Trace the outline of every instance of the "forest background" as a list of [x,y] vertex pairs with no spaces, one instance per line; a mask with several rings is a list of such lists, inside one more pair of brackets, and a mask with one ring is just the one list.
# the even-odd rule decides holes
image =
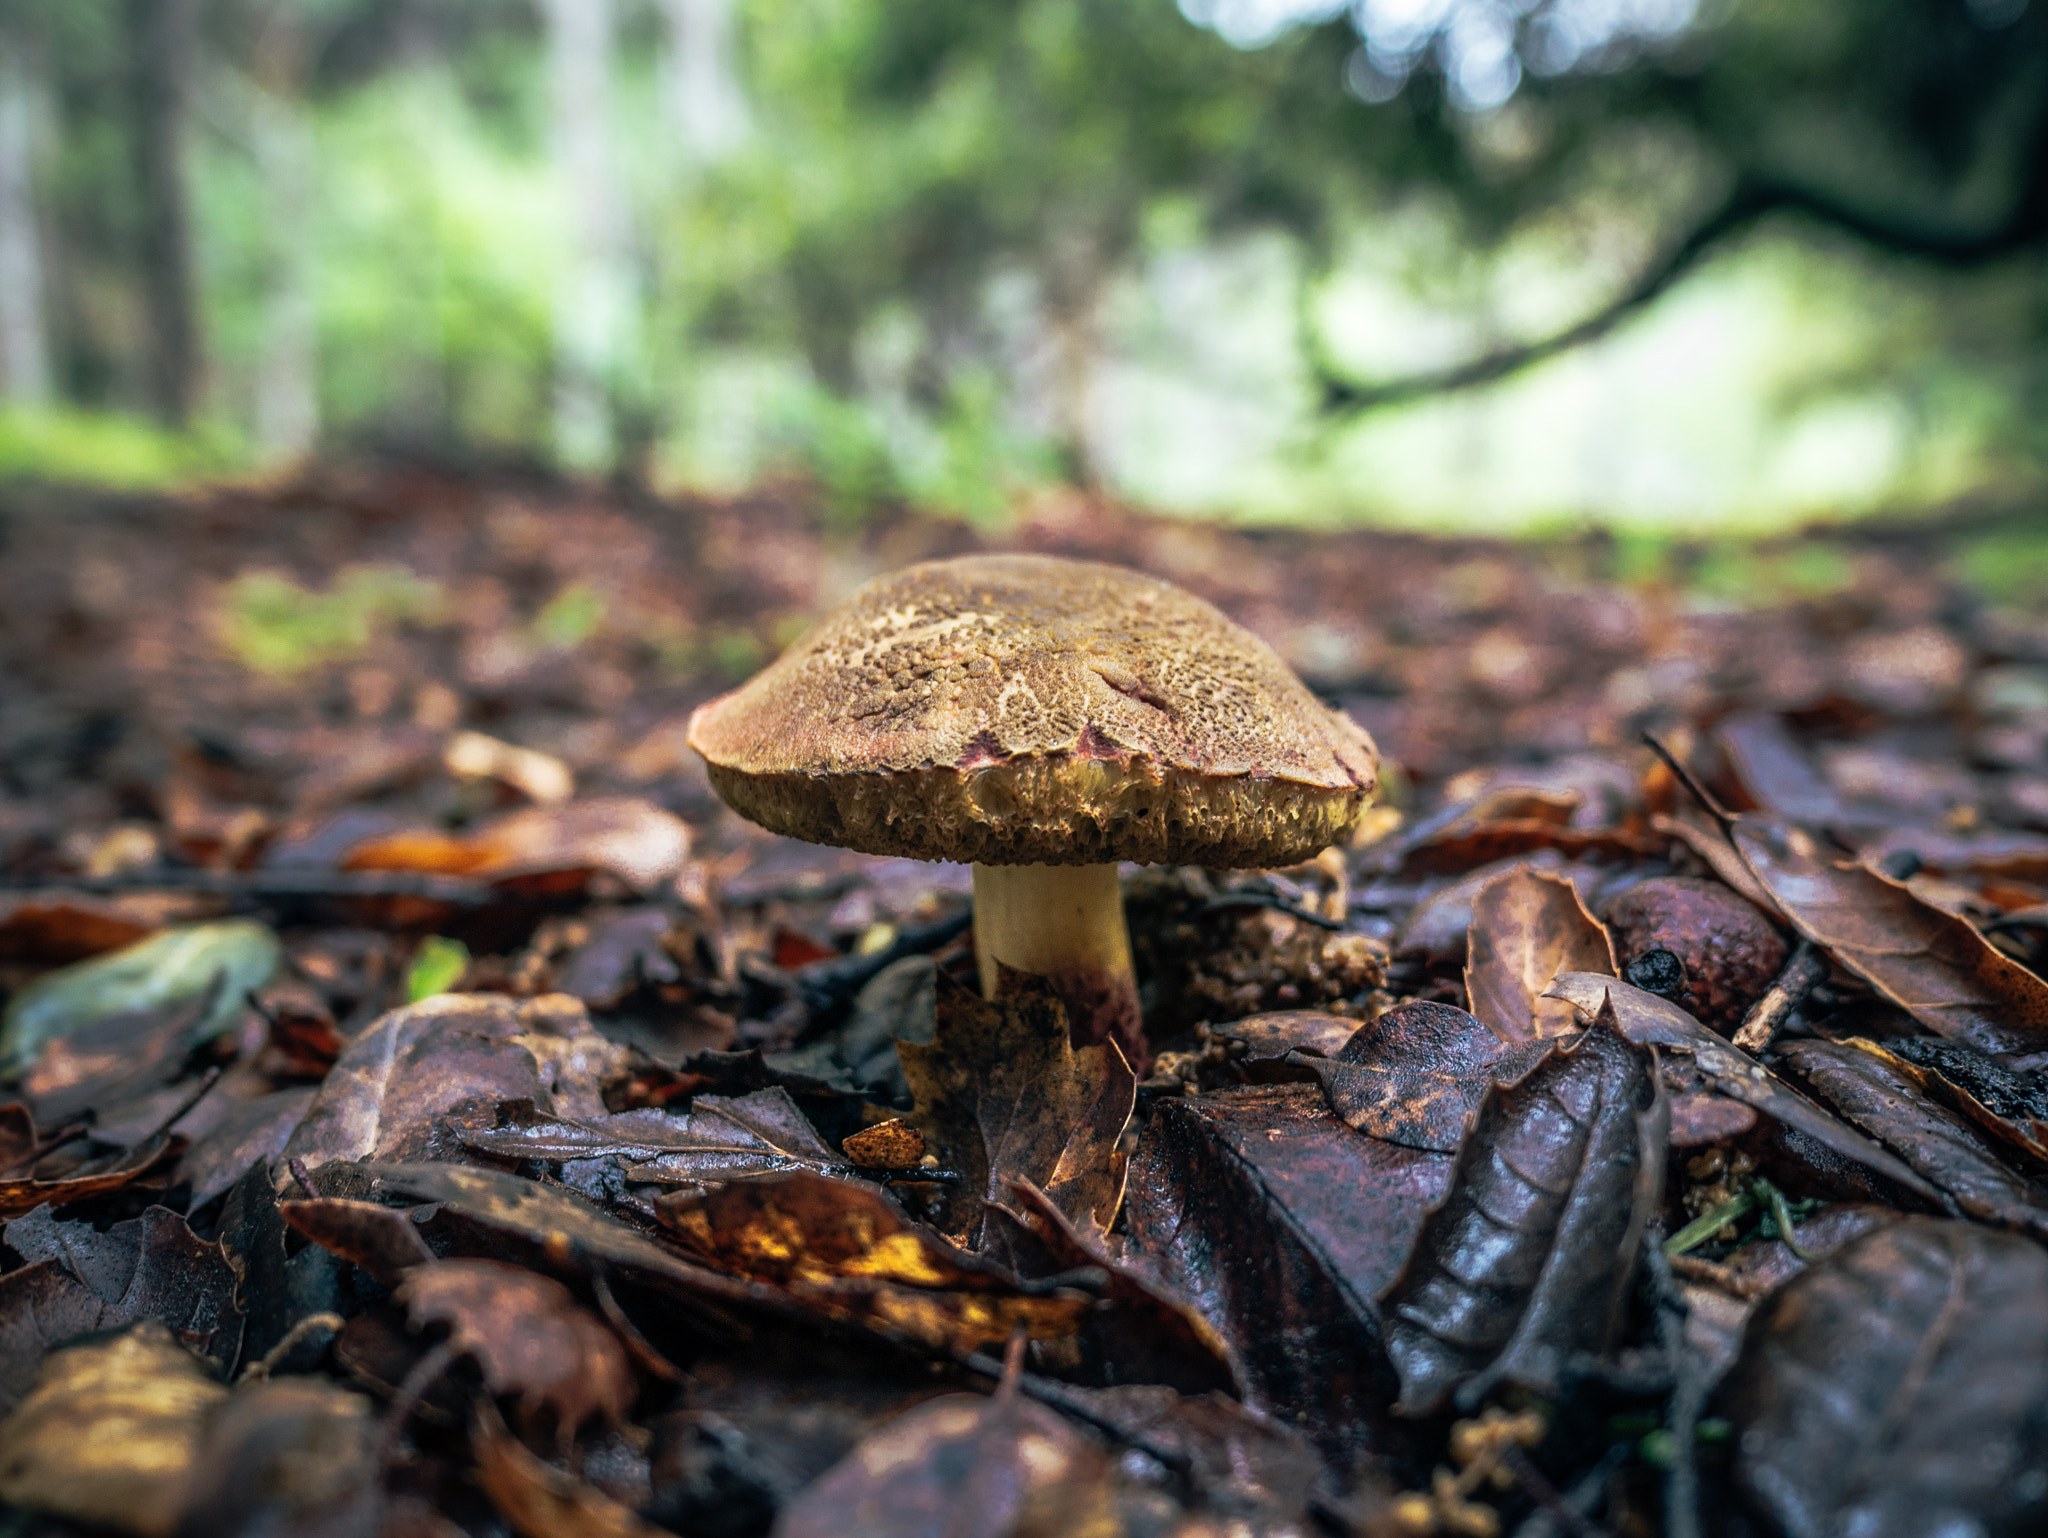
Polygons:
[[[2017,0],[1195,0],[53,0],[3,0],[0,37],[0,475],[152,485],[363,449],[526,457],[663,487],[728,491],[797,469],[842,519],[897,498],[989,523],[1044,487],[1075,484],[1149,507],[1255,519],[1533,532],[1600,524],[1657,538],[1880,511],[2029,506],[2048,459],[2048,13]],[[1985,564],[2014,580],[2009,539]]]

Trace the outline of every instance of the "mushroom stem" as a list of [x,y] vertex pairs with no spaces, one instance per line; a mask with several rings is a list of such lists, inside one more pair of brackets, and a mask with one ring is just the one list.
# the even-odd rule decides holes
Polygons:
[[973,865],[975,953],[984,997],[995,995],[998,962],[1017,970],[1045,976],[1067,1009],[1072,1039],[1079,1046],[1114,1038],[1134,1067],[1142,1070],[1148,1058],[1116,865]]

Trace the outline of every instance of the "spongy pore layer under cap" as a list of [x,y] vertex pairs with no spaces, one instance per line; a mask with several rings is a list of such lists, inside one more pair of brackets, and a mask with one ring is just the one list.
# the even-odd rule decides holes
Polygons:
[[1306,858],[1344,835],[1371,799],[1378,759],[1370,739],[1348,719],[1323,707],[1270,648],[1207,603],[1159,580],[1108,565],[1006,554],[925,563],[868,583],[761,675],[696,712],[689,735],[734,810],[782,834],[878,853],[989,863],[1084,864],[1120,859],[1266,867]]

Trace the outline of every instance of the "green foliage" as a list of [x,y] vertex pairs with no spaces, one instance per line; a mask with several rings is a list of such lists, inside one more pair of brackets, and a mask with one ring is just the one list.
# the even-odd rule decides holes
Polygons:
[[545,649],[570,650],[588,640],[604,622],[608,608],[605,598],[587,583],[575,582],[565,587],[534,616],[531,627],[534,640]]
[[38,410],[0,408],[0,480],[44,480],[131,490],[163,488],[204,475],[220,473],[241,464],[241,453],[232,439],[219,431],[188,434],[171,433],[131,415],[71,408]]
[[470,953],[466,945],[459,940],[432,934],[422,941],[407,974],[406,985],[407,1003],[417,1003],[432,996],[448,992],[461,980],[469,965]]
[[1967,540],[1956,550],[1952,563],[1960,578],[1995,602],[2025,607],[2040,612],[2048,612],[2048,520],[2036,520],[2033,526],[2004,529]]
[[429,621],[439,613],[443,599],[438,587],[401,568],[381,565],[345,568],[327,593],[312,591],[273,571],[244,572],[229,585],[219,623],[223,642],[232,655],[255,671],[285,677],[317,665],[358,655],[369,647],[382,626],[401,621]]

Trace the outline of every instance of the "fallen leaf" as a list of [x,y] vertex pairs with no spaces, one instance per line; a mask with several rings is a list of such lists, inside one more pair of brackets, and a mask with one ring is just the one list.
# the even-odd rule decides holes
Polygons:
[[1661,1196],[1666,1128],[1648,1054],[1623,1039],[1606,1007],[1578,1041],[1563,1045],[1517,1085],[1490,1089],[1457,1161],[1449,1193],[1428,1218],[1402,1273],[1382,1295],[1387,1350],[1402,1380],[1397,1412],[1430,1415],[1453,1397],[1467,1410],[1500,1382],[1554,1395],[1573,1355],[1606,1351],[1619,1327],[1643,1232]]
[[1665,1047],[1688,1055],[1712,1090],[1749,1106],[1845,1158],[1874,1171],[1909,1192],[1939,1205],[1941,1193],[1900,1159],[1795,1091],[1762,1064],[1712,1033],[1675,1004],[1622,981],[1596,974],[1560,975],[1550,991],[1569,1000],[1589,1019],[1611,1000],[1620,1034],[1638,1045]]
[[1310,1056],[1335,1058],[1360,1029],[1359,1019],[1316,1011],[1275,1011],[1249,1016],[1212,1027],[1212,1035],[1245,1045],[1241,1062],[1279,1061],[1295,1050]]
[[512,1435],[488,1403],[479,1403],[471,1427],[471,1448],[476,1460],[476,1479],[498,1512],[520,1538],[665,1538],[664,1530],[652,1526],[585,1481],[540,1459]]
[[0,1277],[0,1411],[11,1410],[29,1392],[46,1353],[81,1336],[124,1322],[113,1308],[73,1275],[60,1259],[48,1259],[20,1266]]
[[625,1059],[622,1050],[590,1031],[579,1002],[568,1000],[570,1035],[552,1029],[554,995],[519,1003],[499,995],[443,994],[384,1015],[351,1042],[325,1080],[284,1152],[314,1167],[333,1159],[396,1158],[451,1151],[460,1144],[437,1130],[443,1117],[485,1122],[501,1102],[523,1100],[570,1117],[602,1111],[597,1082]]
[[190,1207],[195,1210],[231,1189],[252,1165],[278,1159],[318,1093],[313,1086],[299,1086],[238,1103],[214,1128],[185,1151],[177,1164],[174,1179],[190,1185]]
[[228,1391],[159,1323],[148,1319],[113,1337],[51,1353],[30,1391],[0,1425],[0,1501],[85,1524],[116,1528],[146,1538],[170,1538],[180,1519],[182,1483],[200,1447],[207,1417],[228,1399]]
[[1319,1079],[1332,1109],[1349,1125],[1370,1137],[1412,1148],[1448,1154],[1459,1150],[1489,1086],[1517,1083],[1550,1054],[1550,1041],[1524,1040],[1512,1046],[1466,1011],[1442,1004],[1414,999],[1385,1011],[1355,1031],[1335,1059],[1297,1058],[1296,1063]]
[[185,1045],[197,1044],[222,1030],[245,1008],[245,995],[268,981],[282,954],[271,931],[246,919],[168,929],[127,947],[40,977],[12,996],[0,1028],[0,1072],[17,1072],[35,1059],[48,1042],[84,1030],[104,1019],[174,1007],[211,995],[211,1004],[190,1023]]
[[449,773],[461,779],[493,779],[511,787],[543,807],[567,802],[574,794],[574,778],[569,768],[554,756],[512,744],[469,729],[452,735],[442,749],[442,763]]
[[1964,1042],[1930,1036],[1891,1039],[1884,1048],[1928,1093],[2028,1155],[2048,1163],[2048,1081],[2038,1072],[2017,1072],[1989,1054]]
[[579,877],[601,871],[613,875],[637,893],[651,894],[681,871],[689,858],[690,840],[686,823],[643,799],[619,797],[521,809],[494,820],[461,837],[429,831],[392,834],[368,839],[349,848],[340,860],[342,870],[397,870],[468,876],[504,883],[523,877]]
[[1554,1036],[1578,1028],[1569,1002],[1543,998],[1553,979],[1561,972],[1619,972],[1607,931],[1590,915],[1570,882],[1522,867],[1486,886],[1475,900],[1468,941],[1465,980],[1472,1013],[1508,1043]]
[[981,1538],[1114,1538],[1120,1531],[1110,1486],[1110,1464],[1105,1455],[1055,1412],[1005,1388],[989,1399],[970,1394],[948,1395],[919,1406],[868,1437],[785,1508],[776,1527],[777,1538],[949,1538],[969,1532]]
[[212,1416],[185,1478],[180,1538],[269,1533],[304,1534],[311,1538],[378,1531],[383,1489],[376,1453],[378,1425],[370,1400],[321,1378],[272,1378],[244,1385]]
[[45,1204],[61,1204],[128,1188],[157,1170],[175,1154],[177,1144],[161,1132],[144,1143],[104,1159],[95,1160],[46,1179],[27,1177],[0,1179],[0,1219],[14,1218]]
[[2048,1240],[2048,1190],[2008,1169],[1987,1137],[1958,1115],[1932,1102],[1903,1064],[1862,1042],[1795,1041],[1782,1045],[1780,1058],[1848,1119],[1897,1152],[1917,1171],[1954,1198],[1964,1214]]
[[916,1128],[900,1118],[891,1118],[874,1124],[842,1140],[842,1148],[850,1160],[860,1168],[890,1171],[908,1169],[916,1166],[925,1153],[925,1140]]
[[375,1203],[338,1198],[318,1198],[282,1203],[282,1218],[293,1230],[356,1265],[386,1286],[395,1286],[412,1270],[435,1259],[410,1216]]
[[465,1145],[500,1157],[549,1161],[610,1159],[632,1180],[669,1184],[704,1184],[802,1170],[838,1176],[850,1176],[853,1167],[825,1144],[785,1089],[772,1087],[734,1098],[698,1094],[683,1114],[649,1107],[580,1122],[520,1112],[493,1128],[465,1128],[458,1134]]
[[1759,1311],[1725,1391],[1726,1410],[1739,1431],[1736,1475],[1748,1494],[1794,1538],[1842,1534],[2032,1533],[2048,1521],[2048,1254],[2026,1240],[1959,1222],[1913,1219],[1868,1234],[1782,1287]]
[[556,971],[555,987],[594,1008],[612,1008],[643,986],[678,982],[683,973],[663,944],[671,925],[670,914],[658,907],[635,907],[610,914],[594,921],[588,938],[564,959]]
[[1282,1084],[1158,1102],[1132,1162],[1126,1260],[1195,1307],[1243,1367],[1246,1404],[1302,1432],[1341,1467],[1362,1451],[1384,1451],[1390,1432],[1385,1413],[1398,1388],[1385,1354],[1374,1296],[1396,1277],[1428,1211],[1448,1189],[1453,1158],[1360,1136],[1334,1115],[1316,1086]]
[[1122,1198],[1127,1160],[1117,1147],[1135,1102],[1135,1075],[1113,1042],[1074,1050],[1068,1039],[1064,1009],[1043,978],[1004,971],[995,1002],[986,1002],[943,975],[939,978],[937,1029],[929,1047],[902,1042],[897,1049],[917,1104],[916,1119],[963,1177],[950,1207],[949,1228],[971,1235],[985,1201],[1005,1199],[1011,1180],[1029,1180],[1047,1193],[1073,1221],[1110,1228]]
[[44,1209],[6,1224],[6,1245],[30,1263],[56,1260],[105,1305],[96,1329],[151,1317],[173,1330],[181,1343],[227,1369],[236,1361],[243,1336],[243,1312],[238,1296],[241,1279],[223,1243],[198,1239],[182,1216],[154,1205],[138,1216],[101,1230],[86,1222],[58,1222]]
[[102,897],[57,891],[0,895],[0,960],[54,967],[77,962],[134,944],[161,930],[192,905],[189,898],[141,894]]
[[1931,1030],[1999,1054],[2048,1051],[2048,983],[1991,946],[1969,923],[1924,901],[1904,883],[1854,861],[1831,859],[1806,832],[1745,817],[1736,819],[1728,837],[1793,926]]
[[969,1352],[1007,1340],[1020,1329],[1037,1338],[1070,1337],[1080,1328],[1094,1300],[1068,1289],[1029,1288],[1007,1269],[952,1246],[934,1232],[910,1221],[887,1195],[865,1185],[798,1173],[724,1186],[702,1195],[664,1197],[658,1206],[663,1220],[695,1258],[722,1270],[772,1284],[831,1318],[876,1326],[933,1348]]
[[546,1410],[564,1450],[584,1423],[595,1417],[614,1427],[624,1422],[638,1388],[624,1349],[602,1322],[576,1304],[562,1283],[513,1265],[484,1258],[432,1261],[408,1269],[393,1295],[417,1330],[440,1323],[457,1351],[475,1361],[493,1395],[516,1396],[523,1416],[532,1421]]

